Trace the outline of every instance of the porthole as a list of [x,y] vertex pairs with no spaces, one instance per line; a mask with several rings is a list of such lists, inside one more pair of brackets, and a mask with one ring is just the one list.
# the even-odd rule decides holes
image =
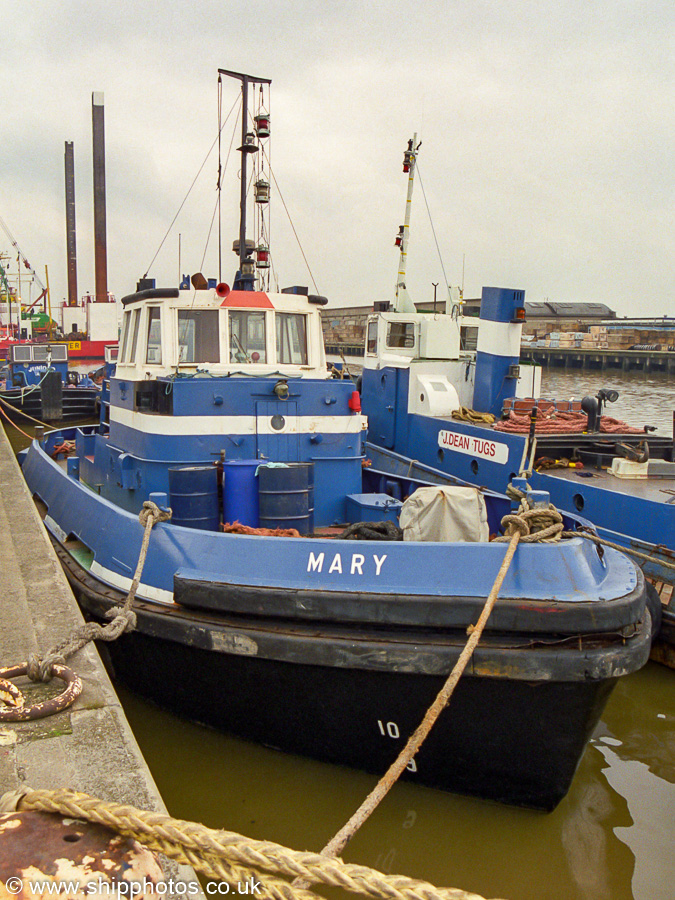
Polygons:
[[271,418],[270,423],[272,428],[277,431],[281,431],[286,426],[285,417],[279,414],[276,414]]

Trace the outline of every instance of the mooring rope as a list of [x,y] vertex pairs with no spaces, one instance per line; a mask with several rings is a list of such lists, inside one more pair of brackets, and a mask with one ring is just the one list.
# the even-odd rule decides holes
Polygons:
[[451,419],[473,423],[491,424],[495,423],[495,416],[490,413],[482,413],[466,407],[460,407],[459,409],[452,412]]
[[[655,563],[665,568],[675,570],[675,562],[672,563],[666,560],[608,540],[588,530],[580,531],[567,531],[561,529],[561,537],[568,538],[580,537],[590,540],[599,546],[606,546],[610,548],[645,561]],[[512,499],[521,501],[521,506],[528,495],[524,491],[509,484],[506,490],[507,495]],[[549,509],[555,509],[551,503]],[[496,540],[503,540],[503,538],[496,538]]]
[[[82,691],[81,679],[65,666],[66,661],[91,641],[96,640],[113,641],[124,632],[133,630],[136,624],[136,615],[132,607],[144,566],[152,528],[157,523],[171,519],[171,510],[161,510],[153,501],[145,501],[139,515],[139,520],[144,529],[141,548],[133,580],[123,605],[114,607],[104,614],[111,622],[103,626],[95,622],[88,622],[74,629],[69,636],[42,656],[36,653],[32,654],[26,663],[10,667],[0,668],[0,679],[6,676],[15,677],[25,674],[33,681],[48,682],[55,675],[64,679],[68,685],[67,691],[48,702],[41,703],[31,707],[25,707],[21,702],[10,707],[0,706],[0,721],[22,721],[46,716],[71,704]],[[63,705],[64,697],[69,701]]]
[[356,894],[389,900],[484,900],[479,895],[454,888],[439,888],[427,882],[400,875],[387,875],[371,868],[326,857],[314,852],[293,850],[274,842],[254,840],[233,832],[208,828],[200,823],[176,819],[162,813],[142,811],[130,806],[102,800],[69,789],[51,790],[33,790],[25,787],[0,797],[0,814],[25,810],[53,813],[105,826],[122,835],[134,838],[149,849],[181,863],[188,863],[202,876],[229,882],[244,882],[253,870],[261,878],[260,894],[279,900],[320,900],[315,893],[294,886],[284,879],[297,879],[343,889]]
[[[51,427],[46,423],[33,417],[18,407],[15,407],[3,398],[0,396],[0,402],[6,407],[17,413],[37,425],[47,428]],[[33,440],[31,436],[22,431],[21,433]],[[15,427],[19,427],[15,425]]]
[[[32,436],[27,433],[20,428],[10,417],[0,405],[0,415],[11,425],[25,437],[30,440],[33,440]],[[1,397],[0,399],[0,403],[14,409],[11,405],[6,403]]]
[[508,541],[508,546],[501,565],[476,625],[467,627],[469,638],[450,674],[420,724],[385,774],[348,821],[326,845],[321,852],[328,856],[337,856],[357,831],[374,811],[405,770],[420,748],[443,710],[448,703],[479,641],[494,606],[519,542],[559,541],[563,530],[562,517],[554,507],[530,509],[528,500],[524,495],[517,513],[506,516],[501,520],[507,534],[497,540]]
[[653,562],[667,569],[675,570],[675,563],[668,562],[664,559],[612,542],[600,537],[596,534],[585,531],[576,531],[570,532],[565,530],[562,534],[563,537],[582,537],[592,541],[598,545],[602,545],[619,551],[627,555],[649,562]]

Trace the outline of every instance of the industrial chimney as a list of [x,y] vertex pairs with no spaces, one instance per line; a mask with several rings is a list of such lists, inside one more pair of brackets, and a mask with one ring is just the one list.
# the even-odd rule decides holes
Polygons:
[[74,149],[73,142],[65,141],[65,180],[66,202],[66,235],[67,257],[68,289],[68,306],[72,307],[77,306],[78,299],[77,288],[76,230],[75,209],[74,164]]
[[93,157],[94,216],[95,242],[95,302],[107,302],[107,256],[106,231],[105,163],[104,116],[104,101],[102,92],[92,92]]

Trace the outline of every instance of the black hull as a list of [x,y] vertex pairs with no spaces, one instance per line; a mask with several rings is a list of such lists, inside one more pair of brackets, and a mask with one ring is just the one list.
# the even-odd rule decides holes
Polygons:
[[[343,764],[380,775],[384,773],[424,715],[446,679],[438,676],[320,667],[211,652],[138,633],[125,636],[109,648],[115,674],[127,687],[175,714],[271,747],[331,763]],[[504,803],[551,811],[567,793],[583,750],[615,683],[615,678],[601,683],[533,683],[464,676],[415,760],[416,771],[404,776],[418,784]]]
[[[137,629],[107,646],[116,677],[132,690],[177,715],[274,748],[382,775],[419,723],[443,683],[466,637],[444,644],[439,638],[438,653],[449,661],[441,674],[431,673],[428,661],[437,652],[434,635],[425,647],[423,637],[349,631],[334,635],[320,627],[228,617],[136,602]],[[588,739],[620,674],[626,670],[625,650],[613,649],[601,665],[591,652],[584,654],[580,677],[534,676],[541,664],[525,662],[518,678],[511,675],[529,649],[487,647],[481,662],[474,658],[406,777],[418,784],[514,805],[551,811],[567,792]],[[101,585],[56,544],[56,548],[83,610],[98,619],[124,596]],[[649,619],[633,651],[628,670],[641,667],[649,651],[650,625]],[[556,667],[561,668],[560,651],[556,651]]]
[[24,390],[23,395],[20,389],[11,389],[0,392],[0,398],[18,412],[15,413],[3,406],[10,416],[17,421],[25,420],[20,411],[38,420],[57,424],[61,422],[72,422],[94,417],[98,414],[100,393],[97,389],[93,388],[64,387],[60,395],[60,402],[46,406],[43,402],[42,392],[40,388],[32,391]]

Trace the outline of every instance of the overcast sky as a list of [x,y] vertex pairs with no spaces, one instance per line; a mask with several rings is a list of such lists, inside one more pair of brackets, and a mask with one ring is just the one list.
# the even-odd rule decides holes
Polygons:
[[[132,291],[152,260],[217,133],[217,69],[221,67],[271,79],[272,167],[318,289],[336,306],[392,298],[399,261],[393,238],[403,221],[407,181],[401,170],[402,152],[415,131],[421,140],[419,171],[449,284],[464,284],[466,297],[479,296],[483,285],[525,289],[527,300],[602,301],[623,315],[674,315],[675,3],[671,0],[416,0],[342,0],[149,2],[9,2],[1,0],[0,69],[3,84],[0,181],[0,215],[42,279],[47,264],[53,301],[67,296],[63,142],[75,141],[78,292],[94,291],[91,93],[99,90],[105,97],[108,285],[118,297]],[[214,152],[148,274],[164,287],[177,284],[179,233],[183,273],[203,272],[218,276],[217,239],[207,242],[216,196],[217,160]],[[432,300],[434,281],[442,297],[444,277],[419,180],[413,200],[408,286],[414,300]],[[271,211],[273,260],[281,285],[312,283],[274,184]],[[237,234],[237,164],[230,163],[223,185],[223,279],[231,283],[236,261],[230,247]],[[227,112],[238,96],[238,82],[225,83],[223,107]],[[10,249],[10,240],[0,231],[0,249]]]

